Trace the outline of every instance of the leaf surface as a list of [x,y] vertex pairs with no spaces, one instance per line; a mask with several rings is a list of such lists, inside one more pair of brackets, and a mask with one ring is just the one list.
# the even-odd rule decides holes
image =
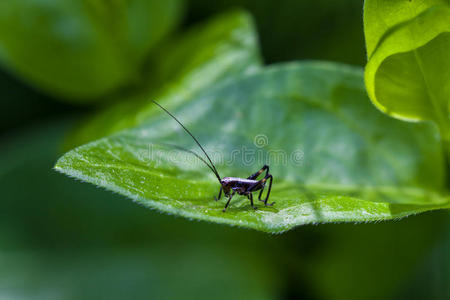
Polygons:
[[225,200],[216,203],[213,199],[220,186],[211,171],[194,156],[170,145],[176,145],[200,153],[194,143],[172,118],[161,111],[141,126],[89,143],[67,153],[57,162],[56,169],[69,175],[119,193],[149,207],[185,217],[257,229],[269,232],[281,232],[306,223],[351,221],[358,222],[392,219],[430,210],[448,207],[450,203],[442,193],[444,179],[443,156],[435,128],[427,124],[411,124],[392,119],[378,112],[369,102],[364,89],[362,69],[322,62],[304,62],[272,66],[250,75],[243,76],[227,84],[204,92],[171,109],[173,113],[195,134],[210,154],[221,175],[246,178],[267,163],[274,180],[270,201],[277,202],[273,207],[264,207],[256,200],[259,209],[254,211],[244,196],[235,196],[227,213],[222,212]]

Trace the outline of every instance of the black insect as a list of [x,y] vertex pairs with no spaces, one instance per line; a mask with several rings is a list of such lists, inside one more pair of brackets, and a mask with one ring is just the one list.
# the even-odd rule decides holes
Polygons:
[[[192,151],[184,149],[178,146],[174,146],[180,149],[186,151],[194,155],[207,165],[215,175],[221,185],[218,197],[213,197],[216,201],[221,200],[222,191],[228,199],[228,200],[223,210],[225,212],[233,196],[237,193],[246,196],[250,201],[251,205],[254,209],[258,208],[254,205],[252,192],[259,191],[258,200],[264,202],[264,206],[272,206],[276,202],[268,203],[268,201],[272,185],[273,177],[269,172],[269,166],[265,165],[257,172],[247,178],[227,177],[221,178],[215,166],[202,146],[194,136],[178,119],[167,110],[155,101],[151,100],[176,121],[193,139],[207,157],[209,164],[201,157],[196,153]],[[267,194],[264,200],[261,199],[267,181],[269,181],[268,190]],[[257,179],[265,170],[265,177],[258,181]]]

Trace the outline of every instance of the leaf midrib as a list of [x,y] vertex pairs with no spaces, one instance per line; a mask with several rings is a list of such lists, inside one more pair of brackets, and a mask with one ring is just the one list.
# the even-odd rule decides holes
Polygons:
[[[331,184],[319,183],[314,183],[303,185],[310,189],[316,191],[338,191],[342,192],[363,191],[382,191],[386,192],[390,191],[394,192],[398,190],[404,191],[406,193],[420,196],[424,193],[437,193],[437,192],[411,186],[398,186],[380,185],[376,186],[350,185]],[[142,168],[132,164],[128,164],[124,165],[116,164],[72,163],[72,169],[77,170],[74,166],[80,166],[85,167],[87,166],[100,169],[105,168],[133,171],[146,174],[152,176],[163,178],[167,178],[188,181],[197,184],[207,185],[211,184],[210,181],[206,181],[188,180],[165,175],[158,172],[152,172],[148,169]],[[300,186],[295,182],[282,179],[282,183],[288,186]],[[69,170],[59,164],[55,167],[58,168],[64,172]]]

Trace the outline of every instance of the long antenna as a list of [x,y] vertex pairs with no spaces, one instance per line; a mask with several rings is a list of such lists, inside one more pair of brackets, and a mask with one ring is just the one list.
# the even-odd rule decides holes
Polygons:
[[[173,115],[166,109],[154,100],[150,100],[154,103],[167,113],[170,116],[190,135],[203,152],[206,156],[211,165],[209,165],[207,164],[214,173],[220,182],[221,180],[221,178],[215,166],[206,152],[199,142],[189,130]],[[202,159],[202,161],[206,162]]]
[[195,152],[177,145],[165,143],[160,143],[163,145],[169,146],[175,148],[179,150],[184,151],[191,154],[195,156],[199,159],[211,169],[214,173],[216,172],[208,162],[207,162],[200,156]]

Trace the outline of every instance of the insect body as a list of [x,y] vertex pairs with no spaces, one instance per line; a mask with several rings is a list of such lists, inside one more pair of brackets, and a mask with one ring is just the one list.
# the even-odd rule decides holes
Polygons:
[[[272,185],[273,176],[269,172],[269,166],[265,165],[258,171],[247,178],[229,177],[221,178],[215,166],[206,152],[199,142],[187,128],[174,116],[167,110],[155,101],[151,100],[169,115],[190,135],[206,156],[209,162],[207,162],[195,152],[181,148],[180,146],[175,146],[180,149],[188,152],[194,155],[207,165],[215,175],[221,185],[218,197],[213,197],[216,201],[221,200],[222,191],[228,199],[228,200],[223,210],[224,213],[229,205],[231,200],[235,194],[244,195],[250,200],[251,205],[254,209],[258,208],[254,205],[252,192],[260,191],[259,193],[258,200],[264,202],[264,206],[271,206],[276,202],[268,203],[268,201]],[[264,200],[260,199],[265,188],[267,181],[269,181],[268,190],[267,194]],[[259,180],[256,179],[265,171],[266,172],[263,178]]]

